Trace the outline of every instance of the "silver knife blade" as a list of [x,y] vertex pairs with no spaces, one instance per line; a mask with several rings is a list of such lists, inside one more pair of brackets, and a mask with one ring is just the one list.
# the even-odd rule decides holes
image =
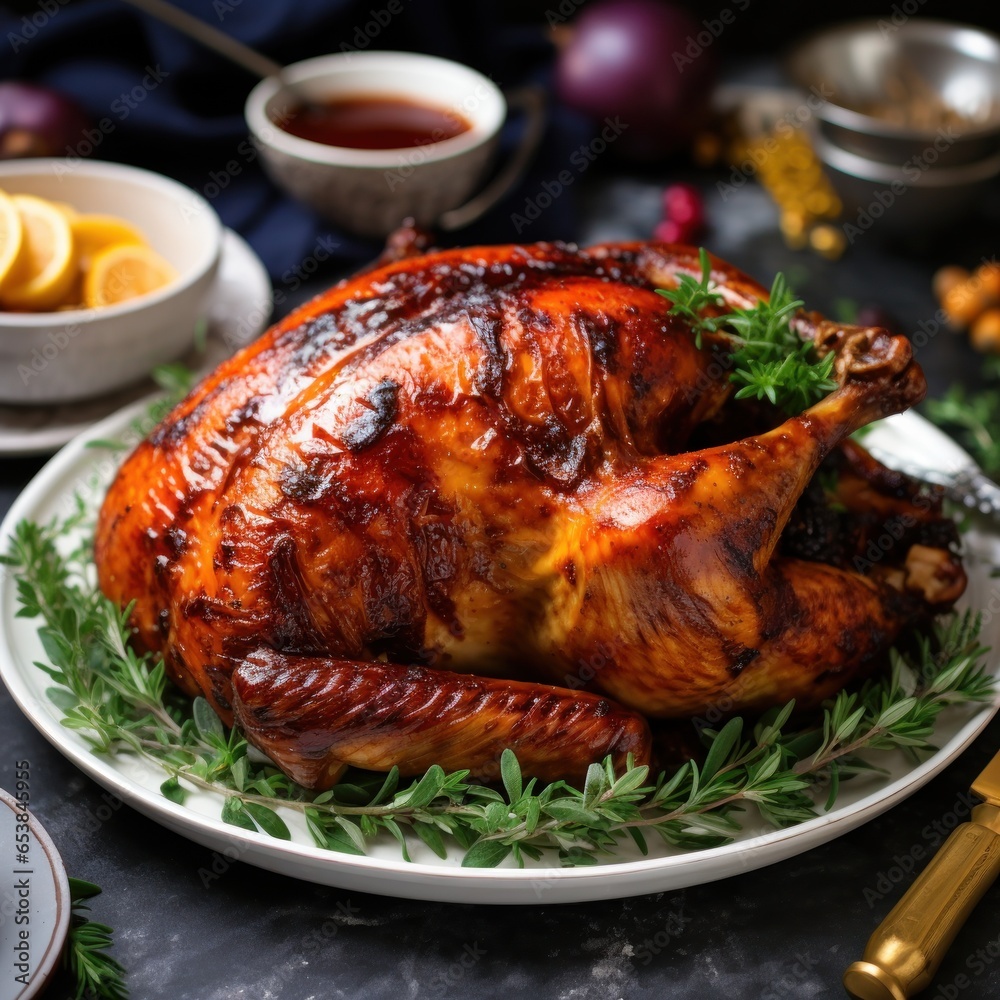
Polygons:
[[976,465],[970,464],[951,471],[929,466],[923,466],[908,460],[903,460],[889,451],[870,445],[867,449],[876,459],[888,467],[913,477],[942,487],[947,498],[969,509],[1000,519],[1000,486],[992,480]]

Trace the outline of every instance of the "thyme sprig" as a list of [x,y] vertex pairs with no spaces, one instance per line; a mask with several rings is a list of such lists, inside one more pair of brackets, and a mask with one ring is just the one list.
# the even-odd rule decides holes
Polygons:
[[1000,358],[992,357],[984,362],[983,371],[989,381],[986,388],[972,392],[960,384],[953,384],[942,398],[926,400],[922,408],[932,421],[949,429],[983,469],[994,478],[1000,477]]
[[539,859],[545,851],[556,850],[563,866],[592,864],[616,852],[627,838],[646,854],[650,835],[674,847],[700,849],[728,843],[741,831],[741,811],[752,804],[767,823],[780,828],[817,816],[822,792],[831,808],[843,779],[875,769],[861,751],[902,749],[913,757],[933,750],[930,740],[938,715],[946,706],[992,699],[995,681],[982,664],[978,617],[968,613],[938,625],[916,642],[911,652],[893,651],[888,675],[868,681],[854,692],[842,692],[823,707],[821,722],[801,728],[791,725],[793,702],[769,712],[752,724],[736,717],[720,729],[703,729],[706,757],[659,776],[631,761],[617,772],[609,760],[591,765],[582,790],[560,780],[544,786],[524,780],[514,752],[505,750],[499,765],[503,790],[471,782],[467,771],[446,772],[435,764],[419,779],[403,783],[396,768],[387,775],[356,771],[330,790],[317,794],[294,783],[253,750],[238,731],[226,729],[204,699],[187,700],[169,684],[162,661],[129,646],[129,615],[103,597],[94,583],[88,538],[65,554],[67,533],[83,534],[83,503],[73,516],[44,526],[26,520],[17,526],[7,564],[16,571],[21,616],[42,619],[39,633],[47,661],[36,664],[53,680],[47,694],[63,714],[63,724],[79,733],[98,754],[138,757],[164,772],[162,794],[180,805],[193,790],[216,792],[222,800],[221,818],[234,826],[288,840],[292,835],[286,820],[297,814],[318,847],[361,855],[380,834],[397,838],[404,859],[415,837],[443,858],[452,844],[464,851],[463,865],[477,867]]
[[67,945],[63,955],[64,965],[77,982],[73,1000],[125,1000],[129,995],[125,982],[125,970],[119,962],[107,953],[113,942],[113,929],[106,925],[92,920],[86,915],[89,911],[88,900],[101,893],[100,887],[88,881],[70,878],[71,916]]
[[656,290],[672,303],[669,313],[686,319],[694,331],[696,344],[700,349],[704,332],[723,335],[733,346],[732,360],[734,367],[728,378],[737,387],[736,398],[768,399],[772,404],[790,413],[799,413],[835,389],[838,383],[832,378],[834,354],[819,358],[812,344],[801,339],[790,326],[790,320],[804,303],[791,293],[783,273],[776,274],[768,299],[751,308],[737,310],[720,315],[706,315],[704,310],[710,306],[720,306],[724,301],[712,279],[708,253],[700,248],[701,279],[697,280],[688,274],[680,275],[675,289]]
[[703,333],[717,330],[717,318],[705,315],[704,310],[709,307],[721,307],[724,303],[724,297],[714,289],[718,288],[711,278],[711,263],[707,251],[702,246],[699,250],[699,260],[701,272],[700,280],[683,273],[678,275],[675,289],[656,289],[657,293],[672,303],[669,314],[680,316],[687,320],[695,333],[696,346],[701,349]]

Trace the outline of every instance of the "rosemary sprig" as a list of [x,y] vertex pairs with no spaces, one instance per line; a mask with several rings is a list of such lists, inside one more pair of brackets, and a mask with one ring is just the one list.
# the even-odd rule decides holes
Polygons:
[[122,965],[106,952],[113,944],[113,931],[109,926],[92,920],[85,915],[90,911],[86,901],[101,893],[101,888],[90,881],[69,878],[72,911],[67,945],[63,955],[64,965],[76,981],[75,1000],[126,1000],[129,994],[125,982],[125,971]]
[[670,314],[682,317],[691,324],[699,349],[705,332],[717,333],[726,337],[734,347],[732,358],[735,370],[729,376],[731,382],[739,387],[735,398],[765,399],[789,413],[800,412],[838,387],[832,376],[834,357],[831,353],[819,359],[812,344],[801,340],[791,328],[789,321],[803,304],[790,290],[782,273],[776,275],[767,301],[748,309],[739,309],[720,316],[705,316],[702,311],[709,305],[720,305],[723,301],[710,277],[710,266],[707,252],[701,247],[699,254],[702,270],[700,282],[688,275],[680,275],[676,289],[656,290],[671,302]]
[[591,765],[582,790],[560,781],[541,787],[533,780],[525,782],[513,751],[505,751],[501,761],[502,791],[468,781],[468,771],[449,773],[434,765],[420,778],[403,785],[395,768],[388,775],[354,772],[331,790],[317,794],[296,784],[253,751],[238,731],[227,731],[203,699],[187,700],[168,683],[162,661],[130,648],[128,616],[101,595],[94,584],[88,539],[66,555],[60,542],[71,528],[81,535],[82,508],[67,522],[19,524],[6,563],[17,570],[21,616],[44,619],[39,632],[48,662],[36,664],[54,681],[48,696],[64,712],[63,725],[78,731],[97,753],[139,757],[164,772],[163,795],[181,804],[191,789],[216,791],[222,799],[222,818],[231,825],[285,839],[292,837],[285,818],[298,814],[317,846],[360,855],[375,836],[388,834],[398,839],[404,859],[413,836],[443,858],[450,842],[463,850],[466,866],[492,866],[510,858],[518,865],[555,849],[564,865],[592,864],[616,851],[627,837],[645,854],[648,834],[676,847],[698,849],[724,844],[741,832],[740,811],[751,803],[772,826],[787,826],[818,815],[817,795],[825,790],[827,810],[834,804],[842,780],[874,768],[859,752],[900,748],[914,756],[933,749],[929,741],[937,717],[946,705],[987,701],[993,696],[994,680],[982,667],[976,615],[957,616],[919,639],[913,653],[891,652],[891,671],[824,705],[821,722],[801,729],[790,725],[793,703],[766,713],[754,726],[735,718],[721,729],[701,732],[708,751],[703,763],[688,762],[669,776],[631,762],[618,774],[609,760]]

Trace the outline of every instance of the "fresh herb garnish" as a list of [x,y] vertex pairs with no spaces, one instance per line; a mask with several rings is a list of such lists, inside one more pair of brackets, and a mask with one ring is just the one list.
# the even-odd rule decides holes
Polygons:
[[702,336],[704,332],[715,332],[717,325],[716,318],[703,315],[704,309],[709,306],[721,306],[725,303],[722,295],[713,289],[717,288],[711,280],[711,264],[706,248],[699,248],[699,257],[701,272],[700,280],[686,274],[678,274],[676,287],[672,289],[656,289],[657,293],[672,302],[670,313],[687,319],[695,333],[696,345],[700,350],[702,344]]
[[[1000,476],[1000,385],[969,393],[960,383],[951,386],[943,398],[927,400],[922,408],[934,423],[943,425],[952,430],[959,442],[973,457],[983,470],[994,477]],[[983,367],[986,378],[1000,382],[1000,357],[988,358]]]
[[629,838],[645,853],[648,834],[681,848],[701,849],[727,843],[741,831],[740,811],[752,802],[766,821],[781,828],[817,815],[816,794],[826,793],[826,808],[832,807],[842,779],[874,768],[859,751],[901,748],[912,756],[933,749],[928,741],[940,711],[947,705],[988,701],[995,682],[982,666],[978,619],[969,613],[938,626],[915,644],[916,653],[892,652],[890,674],[870,680],[854,693],[842,692],[824,707],[820,723],[802,729],[789,725],[793,704],[766,713],[755,725],[734,718],[721,729],[701,732],[708,754],[702,763],[688,762],[671,775],[654,776],[647,767],[631,765],[617,774],[609,760],[591,765],[582,791],[560,781],[541,787],[533,780],[524,783],[514,752],[505,750],[500,767],[504,792],[469,781],[467,770],[449,774],[434,765],[419,779],[402,785],[396,768],[387,775],[358,772],[320,795],[296,784],[253,751],[238,731],[227,731],[203,699],[188,700],[170,685],[161,660],[130,648],[128,614],[103,597],[94,585],[89,538],[66,554],[65,534],[72,530],[83,536],[86,512],[83,502],[69,520],[44,526],[24,521],[17,526],[7,564],[16,571],[21,617],[43,618],[39,633],[48,661],[37,665],[54,681],[47,694],[63,713],[63,724],[79,732],[97,754],[136,756],[164,772],[163,795],[180,804],[191,790],[213,790],[223,799],[222,818],[230,824],[286,840],[292,835],[283,816],[300,815],[317,846],[360,855],[379,833],[395,836],[406,858],[409,834],[443,857],[450,842],[463,850],[465,866],[493,866],[510,857],[517,865],[555,849],[564,865],[594,864]]
[[765,399],[789,413],[799,413],[838,387],[832,375],[835,358],[831,352],[819,359],[812,344],[801,339],[790,326],[790,320],[804,302],[794,297],[782,273],[775,276],[768,300],[748,309],[741,309],[719,316],[703,316],[702,311],[707,305],[719,305],[724,301],[711,280],[708,253],[701,247],[699,254],[702,270],[701,280],[697,281],[689,275],[680,275],[676,289],[656,290],[672,303],[670,314],[685,318],[693,327],[697,347],[701,348],[703,333],[708,332],[724,335],[733,346],[732,360],[735,369],[728,378],[738,388],[735,397]]
[[99,1000],[126,1000],[129,994],[124,981],[125,971],[121,964],[106,952],[112,945],[113,928],[90,919],[85,915],[90,911],[86,901],[101,893],[101,888],[93,883],[69,877],[71,901],[71,916],[67,946],[63,954],[64,965],[76,980],[75,1000],[95,998]]

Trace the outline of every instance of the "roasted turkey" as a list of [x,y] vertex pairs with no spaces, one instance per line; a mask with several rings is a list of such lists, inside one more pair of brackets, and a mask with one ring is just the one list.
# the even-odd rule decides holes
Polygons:
[[[794,698],[810,706],[879,664],[903,629],[952,604],[966,582],[939,498],[878,464],[847,437],[865,424],[918,402],[926,387],[907,340],[881,329],[844,326],[801,312],[793,325],[822,354],[834,350],[839,388],[800,415],[784,419],[768,407],[733,400],[728,343],[714,334],[700,344],[654,289],[675,287],[679,274],[700,274],[691,248],[657,243],[497,246],[427,252],[418,235],[403,233],[376,267],[341,283],[293,313],[206,378],[127,459],[105,498],[97,529],[96,558],[103,593],[133,610],[136,643],[162,653],[171,677],[190,695],[200,694],[290,776],[309,787],[329,787],[347,765],[417,774],[433,763],[490,778],[503,747],[514,747],[527,774],[577,779],[593,759],[651,759],[650,720],[756,710]],[[729,309],[756,305],[767,290],[714,258],[712,275]]]

